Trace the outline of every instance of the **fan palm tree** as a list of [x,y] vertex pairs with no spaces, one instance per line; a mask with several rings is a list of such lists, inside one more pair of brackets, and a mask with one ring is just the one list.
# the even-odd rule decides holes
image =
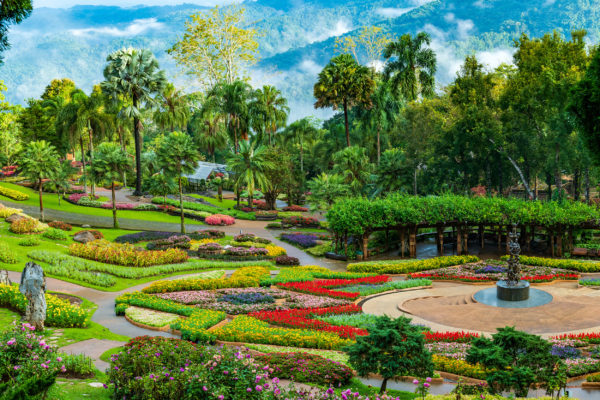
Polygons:
[[52,190],[56,192],[58,197],[58,205],[61,206],[61,197],[66,195],[66,191],[70,189],[70,180],[71,176],[77,172],[77,169],[73,167],[70,160],[64,160],[59,167],[52,176],[49,181],[47,185]]
[[401,36],[400,40],[388,44],[384,52],[384,56],[388,61],[394,56],[393,60],[388,62],[385,68],[384,73],[386,80],[389,80],[396,96],[401,96],[410,101],[416,100],[420,95],[428,97],[434,94],[435,84],[435,75],[437,68],[437,63],[435,52],[431,49],[424,46],[429,45],[431,41],[430,35],[424,32],[419,32],[415,38],[412,38],[410,34],[405,34]]
[[157,196],[163,196],[163,204],[166,204],[166,196],[177,192],[178,188],[177,184],[172,177],[164,173],[164,170],[151,176],[148,181],[148,189],[151,194]]
[[253,122],[253,126],[257,132],[265,132],[268,137],[268,144],[272,147],[272,138],[275,134],[278,128],[285,126],[290,109],[289,110],[287,99],[282,96],[280,91],[273,86],[264,85],[262,89],[257,89],[254,93],[254,99],[250,104],[250,112]]
[[134,195],[141,195],[142,176],[141,171],[141,158],[142,144],[140,133],[142,126],[140,119],[142,108],[146,105],[155,103],[153,95],[162,91],[167,83],[164,71],[160,70],[158,62],[150,50],[129,48],[119,50],[109,55],[107,59],[107,65],[104,70],[105,81],[101,84],[104,91],[112,95],[114,102],[121,96],[129,101],[124,102],[119,112],[122,117],[133,119],[136,171],[136,187]]
[[276,168],[273,164],[266,159],[266,146],[261,146],[257,147],[249,142],[244,141],[240,143],[239,153],[232,155],[227,161],[228,170],[232,171],[235,177],[235,183],[239,193],[240,185],[246,185],[248,194],[248,206],[253,208],[253,194],[257,187],[262,189],[268,185],[268,181],[265,172],[269,169]]
[[297,144],[299,148],[300,166],[301,172],[304,173],[304,149],[306,145],[314,142],[319,134],[319,130],[316,125],[316,120],[309,117],[304,118],[296,121],[291,124],[283,131],[281,135],[283,143],[286,144],[292,143]]
[[329,63],[319,74],[317,83],[314,86],[314,96],[317,100],[315,104],[315,108],[325,108],[332,107],[335,111],[342,106],[344,114],[347,148],[351,146],[348,116],[348,110],[357,105],[361,105],[368,108],[371,107],[371,96],[375,86],[375,82],[372,78],[372,71],[368,68],[357,63],[353,56],[349,54],[342,54],[331,59]]
[[163,130],[170,129],[171,133],[176,128],[184,129],[190,117],[190,108],[188,102],[188,97],[181,90],[177,90],[173,84],[168,83],[160,93],[157,98],[158,108],[154,113],[154,120]]
[[34,141],[27,144],[21,156],[19,165],[22,172],[30,181],[36,183],[38,187],[40,212],[40,220],[44,222],[43,193],[42,195],[43,180],[52,178],[57,172],[60,167],[59,160],[59,155],[54,146],[43,140],[41,141]]
[[371,165],[369,162],[369,158],[366,154],[366,149],[355,146],[346,148],[334,154],[333,157],[334,165],[333,172],[343,177],[345,181],[345,183],[349,185],[355,193],[361,192],[370,177]]
[[251,97],[252,89],[246,82],[239,80],[230,83],[222,83],[218,84],[209,92],[208,97],[213,99],[216,103],[216,107],[222,114],[226,115],[226,124],[232,141],[234,145],[234,153],[237,154],[239,149],[239,140],[248,140],[249,116],[249,109],[248,102]]
[[190,174],[194,172],[200,159],[200,156],[193,143],[191,137],[184,133],[175,131],[166,136],[159,144],[156,152],[159,163],[162,167],[164,172],[169,175],[177,177],[178,181],[180,202],[181,224],[181,233],[185,233],[185,217],[183,209],[183,195],[182,180],[183,174]]
[[209,97],[202,105],[202,107],[192,117],[190,121],[189,128],[201,149],[205,149],[214,163],[215,161],[215,152],[226,147],[227,143],[227,133],[225,123],[226,119],[226,115],[220,112],[218,101],[215,97]]

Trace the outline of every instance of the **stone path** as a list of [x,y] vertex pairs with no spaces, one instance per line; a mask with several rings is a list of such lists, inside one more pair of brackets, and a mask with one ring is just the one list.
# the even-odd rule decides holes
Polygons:
[[69,354],[84,354],[90,357],[94,360],[94,364],[97,369],[101,371],[105,371],[109,367],[109,363],[102,360],[100,360],[100,356],[105,352],[113,348],[124,345],[127,342],[114,341],[110,340],[90,339],[65,346],[59,349],[62,352]]

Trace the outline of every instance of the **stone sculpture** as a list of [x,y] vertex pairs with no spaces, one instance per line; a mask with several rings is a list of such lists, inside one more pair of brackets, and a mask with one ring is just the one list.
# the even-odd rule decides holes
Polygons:
[[44,323],[46,316],[46,301],[45,297],[46,285],[44,273],[42,267],[32,262],[28,262],[22,273],[19,290],[28,300],[25,316],[25,320],[35,327],[38,331],[44,331]]

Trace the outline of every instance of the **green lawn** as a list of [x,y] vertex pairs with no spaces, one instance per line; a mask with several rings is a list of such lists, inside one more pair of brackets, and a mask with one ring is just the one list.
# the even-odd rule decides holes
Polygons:
[[215,206],[226,209],[234,209],[234,206],[238,203],[234,200],[228,199],[223,199],[223,201],[219,201],[218,199],[205,196],[203,196],[196,194],[186,194],[186,196],[193,197],[193,198],[202,199]]
[[89,383],[100,382],[104,383],[103,380],[94,379],[82,380],[57,379],[57,381],[50,389],[45,400],[78,400],[82,399],[97,400],[108,400],[112,399],[112,391],[101,387],[92,387]]
[[[112,218],[112,210],[99,208],[79,206],[62,200],[59,207],[57,194],[44,194],[43,199],[45,208],[77,214],[89,215]],[[142,220],[158,222],[175,223],[180,223],[180,217],[171,215],[158,211],[145,211],[119,210],[117,214],[119,219],[136,220]],[[26,187],[4,182],[0,182],[0,186],[2,186],[28,194],[30,196],[28,200],[19,202],[4,196],[0,195],[0,200],[4,200],[12,203],[21,204],[29,206],[39,207],[39,201],[38,192]],[[187,223],[201,225],[201,221],[187,219]]]

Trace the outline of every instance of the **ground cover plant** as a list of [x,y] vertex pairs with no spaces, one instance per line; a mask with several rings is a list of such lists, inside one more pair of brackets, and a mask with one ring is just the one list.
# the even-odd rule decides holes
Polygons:
[[29,195],[18,190],[9,188],[4,186],[0,186],[0,196],[4,196],[12,200],[20,201],[24,201],[29,199]]
[[[523,265],[544,267],[552,269],[558,269],[588,273],[596,272],[600,271],[600,262],[594,261],[589,261],[570,259],[561,259],[537,257],[525,256],[520,256],[520,260]],[[507,259],[505,256],[503,259]]]
[[178,315],[132,306],[125,309],[125,316],[131,320],[138,323],[149,326],[154,327],[162,327],[170,325],[180,318]]
[[[140,232],[130,233],[116,237],[114,241],[118,243],[126,243],[135,244],[135,243],[151,241],[162,239],[167,239],[173,236],[179,236],[184,234],[162,231],[142,231]],[[221,238],[225,236],[224,232],[216,230],[203,230],[185,234],[194,240]]]

